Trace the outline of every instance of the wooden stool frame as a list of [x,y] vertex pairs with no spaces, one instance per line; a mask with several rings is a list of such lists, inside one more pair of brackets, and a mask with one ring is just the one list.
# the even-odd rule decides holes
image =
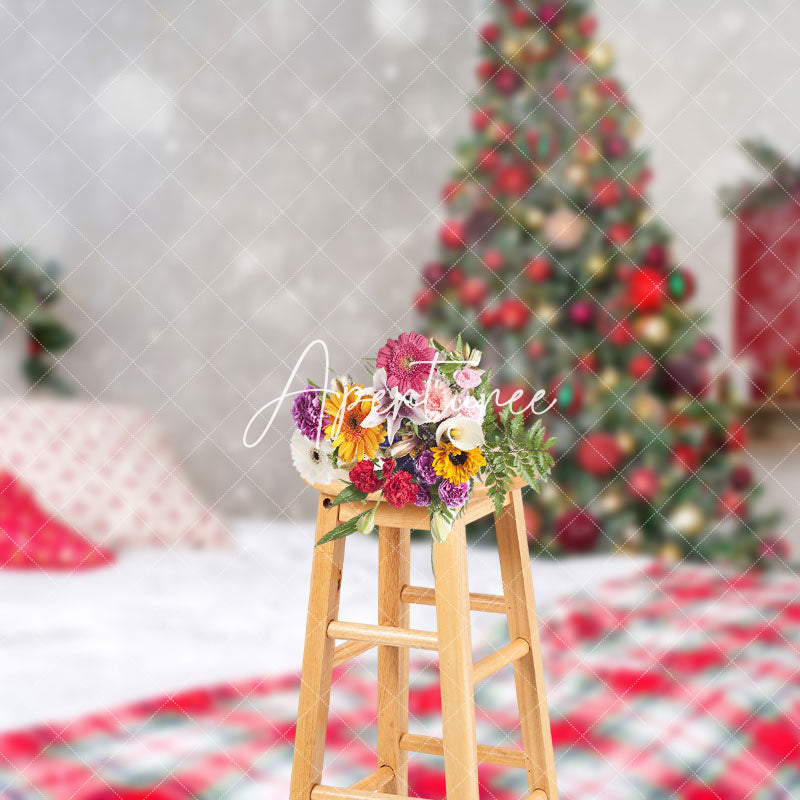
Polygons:
[[[337,620],[346,538],[341,538],[315,548],[313,562],[290,794],[290,800],[391,800],[408,795],[408,752],[419,752],[444,756],[447,800],[478,800],[478,763],[483,761],[526,769],[529,791],[526,800],[557,800],[557,786],[521,494],[522,482],[516,481],[507,496],[501,515],[494,514],[504,595],[471,594],[468,587],[465,524],[495,512],[484,487],[476,485],[464,514],[456,523],[445,544],[433,543],[434,589],[410,586],[410,530],[429,528],[427,508],[410,507],[397,510],[381,501],[375,514],[379,529],[378,624],[374,626]],[[377,645],[378,654],[377,770],[349,788],[336,788],[322,785],[322,766],[333,668]],[[474,685],[508,665],[513,663],[523,749],[479,745],[476,741]],[[439,651],[443,727],[442,739],[408,733],[409,651],[411,647]],[[506,614],[510,643],[474,665],[472,660],[470,610]],[[343,485],[321,486],[315,540],[364,509],[360,503],[331,505]],[[409,608],[411,604],[436,605],[437,633],[409,629]]]

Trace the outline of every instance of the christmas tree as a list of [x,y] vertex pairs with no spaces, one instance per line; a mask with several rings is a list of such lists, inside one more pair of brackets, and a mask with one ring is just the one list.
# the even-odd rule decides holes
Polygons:
[[439,259],[423,268],[425,285],[415,301],[431,332],[450,340],[459,335],[484,352],[502,386],[501,399],[516,397],[520,409],[540,387],[557,403],[545,418],[549,433],[558,437],[554,483],[532,500],[529,522],[537,547],[548,553],[577,552],[600,548],[657,554],[668,559],[720,560],[744,566],[775,556],[780,544],[770,537],[776,518],[757,513],[754,501],[760,489],[744,456],[745,432],[720,380],[713,378],[711,364],[718,347],[702,328],[700,316],[685,307],[695,287],[691,273],[672,259],[669,231],[654,217],[645,195],[651,175],[645,152],[633,145],[639,124],[621,84],[612,76],[613,52],[607,43],[595,41],[596,21],[583,0],[531,3],[503,0],[495,4],[494,19],[483,26],[471,134],[458,147],[458,169],[442,194],[448,218],[441,227]]

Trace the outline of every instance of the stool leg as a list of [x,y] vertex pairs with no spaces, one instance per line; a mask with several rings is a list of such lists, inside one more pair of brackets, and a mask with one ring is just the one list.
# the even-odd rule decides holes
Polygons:
[[511,501],[496,518],[496,529],[504,594],[507,608],[509,634],[511,639],[522,638],[530,643],[530,651],[526,656],[514,663],[514,668],[523,744],[528,759],[527,770],[530,791],[543,790],[549,800],[557,800],[557,785],[541,653],[537,623],[521,492],[518,488],[511,495]]
[[[408,795],[408,764],[407,753],[400,750],[399,744],[401,735],[408,732],[408,711],[409,649],[402,647],[378,646],[378,696],[377,741],[378,768],[386,764],[394,771],[395,777],[384,791],[388,793]],[[378,625],[409,628],[409,605],[401,601],[401,589],[410,582],[410,529],[381,527],[379,532]]]
[[433,554],[443,725],[443,742],[447,800],[478,800],[476,724],[472,672],[472,656],[466,537],[464,523],[457,520],[446,542],[433,544]]
[[[338,614],[345,539],[341,538],[315,548],[312,566],[310,595],[308,611],[290,792],[290,800],[309,800],[313,786],[321,781],[333,665],[334,641],[327,637],[327,626]],[[320,496],[315,541],[334,528],[338,522],[338,507],[325,508],[325,496]]]

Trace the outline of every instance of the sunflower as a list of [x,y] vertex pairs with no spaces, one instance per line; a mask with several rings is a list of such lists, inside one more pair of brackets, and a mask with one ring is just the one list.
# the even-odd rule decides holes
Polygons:
[[334,449],[338,448],[338,458],[340,463],[347,463],[360,460],[365,456],[371,459],[375,457],[378,446],[385,438],[385,428],[384,424],[368,428],[362,427],[361,423],[371,411],[373,403],[372,395],[363,395],[363,386],[344,386],[343,391],[327,396],[325,404],[325,412],[331,420],[325,428],[325,435],[330,439]]
[[486,463],[481,451],[478,447],[468,450],[462,450],[449,443],[445,443],[432,448],[433,458],[432,466],[435,473],[439,476],[444,478],[452,483],[463,483],[467,481],[481,469]]

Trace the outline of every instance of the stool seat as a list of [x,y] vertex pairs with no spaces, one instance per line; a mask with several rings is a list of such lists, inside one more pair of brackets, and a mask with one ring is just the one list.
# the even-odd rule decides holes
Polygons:
[[[526,770],[529,790],[525,800],[557,800],[557,787],[521,493],[524,481],[515,479],[506,495],[499,515],[484,485],[475,483],[468,503],[445,542],[432,542],[434,588],[410,585],[410,529],[429,529],[428,509],[411,506],[395,509],[383,499],[377,504],[375,522],[379,527],[377,625],[338,620],[346,536],[314,547],[311,582],[290,794],[290,800],[394,800],[408,797],[408,753],[425,753],[444,757],[446,800],[479,800],[478,762],[487,762]],[[325,786],[321,780],[333,668],[377,646],[378,652],[377,769],[348,788]],[[509,665],[514,671],[523,747],[519,749],[479,744],[476,739],[474,686]],[[442,707],[442,738],[409,733],[409,649],[422,649],[438,652]],[[469,593],[465,524],[494,514],[503,595]],[[470,611],[506,614],[510,643],[473,664]],[[319,496],[315,541],[366,509],[363,502],[332,503],[346,484],[313,485]],[[414,630],[409,627],[410,604],[436,606],[437,631]],[[367,503],[379,501],[378,492],[365,499]]]
[[[379,526],[407,526],[413,529],[427,530],[431,527],[427,508],[408,507],[397,510],[382,498],[376,510],[375,524]],[[467,506],[462,517],[463,521],[467,524],[490,514],[493,510],[493,504],[484,483],[476,481],[473,486]],[[339,522],[344,522],[356,516],[365,510],[365,506],[360,501],[340,504]],[[307,484],[329,499],[335,497],[348,485],[343,482],[334,482],[326,485]],[[523,479],[517,477],[512,480],[511,491],[522,488],[527,485]],[[373,492],[364,500],[368,503],[374,503],[380,498],[380,492]],[[510,503],[510,491],[506,498],[505,504]]]

